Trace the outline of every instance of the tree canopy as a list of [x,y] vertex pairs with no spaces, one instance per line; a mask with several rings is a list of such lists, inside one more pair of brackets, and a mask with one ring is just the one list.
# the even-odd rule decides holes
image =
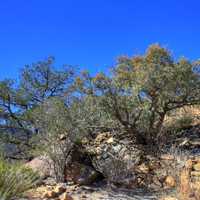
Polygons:
[[[169,50],[156,44],[150,46],[146,51],[144,55],[138,55],[131,57],[122,56],[117,60],[116,65],[111,68],[110,74],[100,73],[92,77],[88,71],[80,72],[75,68],[68,65],[58,70],[54,66],[54,57],[49,57],[48,59],[24,67],[21,72],[18,83],[7,79],[0,81],[0,129],[2,138],[3,138],[15,143],[19,138],[14,136],[22,134],[25,139],[24,145],[30,146],[30,139],[35,134],[48,132],[49,125],[45,131],[43,126],[50,121],[59,117],[62,126],[59,126],[59,133],[65,132],[65,122],[71,126],[69,131],[76,130],[76,134],[81,133],[89,134],[96,130],[118,130],[131,136],[137,143],[148,144],[156,144],[162,134],[163,122],[166,116],[175,109],[190,105],[200,105],[200,80],[199,67],[200,61],[191,61],[185,58],[174,59]],[[51,116],[44,112],[49,101],[56,98],[57,103],[62,101],[63,111],[66,109],[67,115],[61,115],[60,111],[56,110]],[[38,120],[43,123],[34,123]]]

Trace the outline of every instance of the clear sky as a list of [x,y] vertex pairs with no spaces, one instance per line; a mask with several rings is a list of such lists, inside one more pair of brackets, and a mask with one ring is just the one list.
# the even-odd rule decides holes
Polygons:
[[200,58],[200,0],[90,0],[2,0],[0,3],[0,79],[7,77],[12,78],[16,78],[20,68],[27,64],[43,59],[50,55],[56,56],[57,65],[66,64],[78,65],[82,68],[87,68],[93,73],[105,69],[113,64],[117,56],[122,55],[130,55],[142,53],[149,44],[157,42],[171,49],[176,57],[183,56],[192,59]]

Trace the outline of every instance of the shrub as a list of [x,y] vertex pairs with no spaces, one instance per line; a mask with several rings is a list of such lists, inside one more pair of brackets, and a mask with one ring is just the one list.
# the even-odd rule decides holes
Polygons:
[[9,163],[3,159],[1,157],[0,162],[0,198],[1,200],[5,200],[16,199],[14,198],[20,197],[28,190],[34,187],[38,182],[39,178],[38,174],[32,171],[31,169],[27,168],[24,167],[18,164],[13,164]]
[[34,153],[38,155],[46,156],[52,161],[51,165],[52,165],[55,177],[57,182],[65,182],[65,168],[70,157],[72,149],[74,148],[75,143],[77,139],[76,129],[77,127],[74,120],[71,116],[71,111],[65,106],[63,101],[57,98],[51,98],[42,104],[33,111],[33,119],[35,123],[38,128],[38,134],[33,138],[33,142],[35,147]]

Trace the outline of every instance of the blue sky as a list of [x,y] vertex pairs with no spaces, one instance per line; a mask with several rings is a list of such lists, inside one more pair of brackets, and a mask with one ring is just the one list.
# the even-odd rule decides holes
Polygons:
[[76,65],[88,69],[93,73],[106,69],[114,63],[117,56],[122,55],[130,55],[143,53],[146,48],[149,44],[157,42],[171,49],[175,57],[184,56],[191,59],[196,59],[200,58],[200,0],[154,0],[150,1],[146,0],[48,0],[5,0],[0,2],[0,79],[7,77],[10,78],[16,78],[20,68],[27,64],[41,60],[50,55],[56,56],[56,65],[69,64]]

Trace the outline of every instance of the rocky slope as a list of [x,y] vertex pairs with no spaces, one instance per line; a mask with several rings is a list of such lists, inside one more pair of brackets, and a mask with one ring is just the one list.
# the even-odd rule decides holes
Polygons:
[[198,153],[200,147],[198,141],[200,134],[200,126],[195,126],[180,133],[176,140],[172,143],[178,151],[171,151],[166,154],[161,154],[156,157],[145,153],[143,148],[136,146],[128,139],[120,139],[107,132],[98,134],[96,138],[92,140],[85,138],[82,144],[82,149],[75,150],[72,154],[71,162],[66,169],[65,175],[66,179],[66,184],[59,186],[53,181],[49,183],[49,177],[53,177],[53,173],[52,168],[48,168],[46,160],[41,158],[37,158],[26,164],[30,167],[40,172],[44,179],[42,186],[27,194],[28,199],[36,199],[41,200],[46,199],[59,200],[82,200],[86,199],[90,200],[141,200],[147,200],[160,199],[163,193],[172,193],[180,190],[188,192],[194,195],[194,189],[200,191],[200,157]]

